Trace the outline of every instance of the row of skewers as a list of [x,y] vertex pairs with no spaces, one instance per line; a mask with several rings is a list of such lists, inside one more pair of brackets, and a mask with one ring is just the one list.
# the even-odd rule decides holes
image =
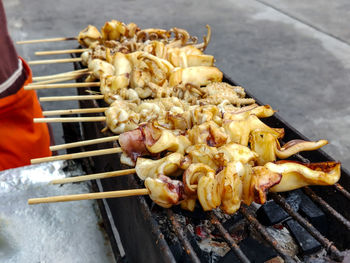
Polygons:
[[[193,211],[197,199],[205,211],[219,207],[226,213],[232,214],[238,210],[242,202],[249,206],[253,201],[262,204],[266,201],[267,191],[279,192],[288,191],[308,185],[332,185],[340,179],[340,163],[332,162],[305,164],[289,161],[281,161],[301,151],[315,150],[327,144],[325,139],[316,142],[293,140],[281,146],[280,141],[284,135],[284,129],[268,127],[260,118],[272,116],[275,111],[268,105],[258,106],[253,99],[245,97],[244,89],[222,82],[223,74],[214,64],[214,57],[203,53],[210,41],[211,29],[207,25],[208,33],[201,44],[185,30],[176,28],[168,30],[158,29],[141,29],[134,23],[126,24],[113,20],[105,23],[100,33],[96,27],[90,26],[80,32],[77,39],[85,49],[65,52],[82,52],[81,57],[73,61],[81,61],[87,69],[52,76],[35,78],[37,82],[25,87],[29,89],[74,87],[100,87],[100,91],[88,96],[78,96],[78,99],[103,99],[111,106],[98,109],[77,109],[61,111],[43,112],[47,117],[56,114],[87,113],[104,112],[106,117],[53,118],[36,119],[35,122],[78,121],[105,121],[107,129],[119,135],[101,139],[51,147],[52,150],[62,149],[107,141],[118,140],[120,147],[116,148],[36,159],[32,163],[62,159],[69,159],[115,153],[121,153],[120,159],[121,163],[134,167],[133,169],[69,178],[53,181],[53,183],[64,183],[131,174],[135,173],[144,182],[146,189],[140,189],[69,196],[31,199],[30,204],[36,203],[114,197],[129,195],[148,194],[153,201],[164,208],[179,204],[184,209]],[[57,84],[52,83],[80,78],[86,76],[85,83]],[[73,99],[71,96],[56,98],[46,98],[47,101]],[[58,51],[53,53],[65,53]]]

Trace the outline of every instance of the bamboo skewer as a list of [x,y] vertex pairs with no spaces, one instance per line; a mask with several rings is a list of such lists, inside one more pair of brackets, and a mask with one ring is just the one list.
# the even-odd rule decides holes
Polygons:
[[79,194],[73,195],[56,196],[40,198],[36,198],[28,199],[28,205],[46,203],[60,202],[75,201],[82,200],[97,199],[112,198],[123,197],[141,195],[149,195],[149,191],[146,187],[141,189],[122,190],[116,191],[112,191],[96,193]]
[[77,38],[75,37],[61,37],[57,38],[49,38],[45,39],[29,40],[17,41],[16,44],[30,44],[34,43],[51,42],[63,41],[72,40],[77,40]]
[[35,118],[33,119],[34,123],[53,123],[60,122],[64,123],[81,122],[91,122],[106,121],[106,117],[104,116],[100,116],[95,117],[77,117],[51,118]]
[[28,61],[28,64],[31,65],[45,64],[62,63],[80,62],[82,61],[82,58],[69,58],[65,59],[56,59],[42,60],[38,60]]
[[54,79],[40,81],[28,84],[28,86],[37,85],[49,84],[54,83],[62,82],[66,81],[73,80],[77,79],[83,76],[89,74],[87,73],[82,73],[78,75],[70,75],[72,76],[67,75],[66,77],[62,77]]
[[106,149],[90,151],[83,152],[70,154],[61,155],[48,157],[39,158],[33,159],[31,160],[31,164],[38,164],[38,163],[54,161],[59,160],[68,160],[82,158],[95,156],[113,154],[122,152],[122,148],[109,148],[111,149]]
[[132,169],[128,169],[116,171],[102,173],[92,174],[88,175],[71,177],[60,179],[53,180],[49,183],[54,184],[61,184],[78,182],[91,180],[98,179],[108,178],[126,175],[134,174],[136,171],[134,168]]
[[76,114],[93,113],[99,113],[103,112],[109,108],[105,107],[103,108],[89,108],[75,109],[61,110],[43,111],[43,115],[46,116],[64,115],[72,114]]
[[84,82],[80,83],[72,83],[54,84],[48,84],[38,85],[34,84],[28,85],[23,88],[26,90],[31,90],[35,89],[35,90],[39,89],[43,89],[60,88],[72,88],[91,87],[98,87],[100,86],[100,82]]
[[100,138],[98,139],[88,140],[77,142],[65,144],[58,145],[54,146],[50,146],[50,150],[53,151],[77,147],[84,146],[101,143],[115,141],[120,137],[118,136],[111,136],[109,137]]
[[91,100],[104,99],[104,95],[77,95],[75,96],[60,96],[44,97],[40,97],[39,100],[41,102],[61,101],[84,100]]
[[78,70],[66,72],[61,73],[57,74],[49,75],[45,76],[33,77],[33,81],[39,81],[53,79],[63,77],[74,75],[79,75],[81,73],[86,73],[90,70],[86,69],[82,69]]
[[66,50],[60,50],[44,51],[39,51],[35,52],[35,55],[39,55],[37,56],[44,55],[48,55],[65,54],[78,53],[82,53],[89,50],[90,49],[68,49]]

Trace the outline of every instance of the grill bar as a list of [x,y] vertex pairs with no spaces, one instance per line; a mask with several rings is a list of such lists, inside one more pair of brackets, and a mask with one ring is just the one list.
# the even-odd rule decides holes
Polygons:
[[346,190],[345,190],[343,186],[342,186],[338,183],[337,183],[333,186],[341,193],[349,200],[350,200],[350,193]]
[[228,243],[233,251],[239,259],[240,261],[244,263],[248,263],[250,262],[248,258],[245,255],[240,248],[236,243],[229,233],[220,222],[219,220],[213,212],[210,213],[211,223],[217,228],[224,238]]
[[185,251],[189,256],[192,262],[196,263],[200,263],[201,262],[193,248],[185,234],[182,228],[176,219],[172,210],[170,209],[165,209],[167,210],[167,214],[171,222],[174,227],[174,229],[178,238],[182,244],[185,250]]
[[281,195],[274,193],[270,193],[271,196],[274,200],[277,203],[297,221],[317,240],[325,247],[327,251],[334,260],[338,261],[342,261],[344,257],[342,253],[332,244],[334,243],[330,241],[326,238],[311,224],[298,213],[294,211]]
[[259,222],[251,213],[247,211],[245,205],[241,205],[240,211],[245,217],[252,225],[264,238],[283,258],[285,262],[289,263],[296,262],[289,255],[285,254],[283,250],[280,247],[277,241],[269,235],[264,226],[261,224]]
[[346,218],[339,213],[332,207],[314,192],[308,187],[304,187],[304,190],[307,195],[314,201],[317,203],[323,208],[330,214],[333,216],[349,230],[350,230],[350,221],[346,219]]

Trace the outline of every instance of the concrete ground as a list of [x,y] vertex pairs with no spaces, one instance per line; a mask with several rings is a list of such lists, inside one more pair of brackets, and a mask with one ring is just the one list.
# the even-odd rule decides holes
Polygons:
[[[97,1],[69,0],[48,1],[40,0],[28,2],[23,0],[4,0],[8,21],[8,26],[13,40],[34,39],[63,36],[76,36],[80,30],[90,24],[100,27],[108,20],[115,19],[128,23],[133,21],[143,28],[151,27],[170,28],[174,26],[187,29],[192,35],[202,36],[205,32],[205,24],[212,26],[212,40],[206,52],[215,56],[217,66],[230,77],[263,102],[272,106],[288,122],[311,140],[326,139],[331,143],[323,149],[336,159],[341,161],[346,168],[350,169],[350,136],[347,132],[350,127],[349,85],[350,81],[350,34],[348,23],[350,16],[350,3],[345,0],[334,1],[318,0],[302,1],[272,0],[178,1],[165,1],[157,0],[145,2],[140,0],[126,1],[113,1],[103,0]],[[77,42],[57,43],[16,46],[19,54],[28,60],[41,59],[34,55],[34,51],[77,47]],[[72,64],[32,66],[34,77],[72,70]],[[46,103],[42,105],[47,110],[77,107],[74,103]],[[55,90],[38,92],[39,96],[75,94],[73,90]],[[54,126],[56,143],[62,143],[62,133],[58,124]]]

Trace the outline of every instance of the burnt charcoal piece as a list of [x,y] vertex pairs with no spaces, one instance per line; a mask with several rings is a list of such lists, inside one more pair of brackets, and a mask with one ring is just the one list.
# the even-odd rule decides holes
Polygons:
[[302,204],[302,199],[300,194],[298,190],[294,191],[291,191],[286,198],[286,202],[291,206],[294,211],[298,211],[300,208]]
[[313,253],[317,251],[321,248],[321,244],[306,230],[296,221],[293,219],[291,219],[285,222],[285,223],[288,227],[292,235],[295,239],[301,250],[302,254],[306,254],[305,255]]
[[300,196],[302,201],[300,205],[299,212],[301,215],[305,216],[312,225],[324,235],[326,235],[328,231],[328,225],[327,218],[324,212],[306,195],[300,190],[296,190]]
[[[233,215],[227,220],[223,223],[222,224],[225,229],[231,234],[239,227],[239,224],[243,218],[243,215],[240,213],[236,213]],[[215,236],[219,236],[221,235],[219,230],[216,227],[215,230],[211,233]]]
[[171,251],[172,252],[175,259],[179,262],[186,262],[186,255],[183,248],[182,247],[179,242],[175,242],[171,244],[169,244],[169,247]]
[[[263,205],[257,210],[256,214],[259,221],[261,223],[267,226],[271,226],[281,222],[289,217],[289,214],[281,207],[272,200],[270,200]],[[299,208],[301,204],[301,198],[299,194],[293,192],[291,193],[290,193],[286,199],[286,202],[292,207],[294,211],[298,211]]]
[[243,219],[243,215],[240,213],[236,213],[227,220],[223,223],[224,228],[228,229],[229,231],[230,229],[230,228],[234,226],[234,224],[235,224],[241,220]]
[[[201,249],[198,242],[199,242],[198,237],[193,233],[187,229],[186,230],[186,236],[189,240],[190,243],[199,259],[200,259],[200,262],[217,262],[220,257],[221,256],[217,254],[213,251],[206,251],[205,249]],[[186,261],[176,261],[179,262],[194,262],[187,256],[189,255],[186,255],[187,257]],[[185,250],[182,251],[184,252],[182,253],[187,254]]]
[[200,221],[202,219],[206,217],[206,212],[204,212],[200,205],[196,204],[195,208],[193,212],[191,211],[185,210],[180,207],[182,206],[173,206],[173,208],[172,208],[175,214],[176,213],[186,217],[191,218],[194,220]]
[[273,201],[268,201],[257,210],[256,215],[259,222],[266,226],[270,226],[278,223],[284,220],[289,217],[289,214],[282,208],[277,204]]
[[[278,255],[277,253],[272,247],[264,245],[251,237],[248,237],[241,242],[240,241],[239,246],[242,251],[251,262],[260,263],[262,263],[266,261],[276,257]],[[237,262],[241,262],[232,250],[231,250],[218,262],[220,263]]]

